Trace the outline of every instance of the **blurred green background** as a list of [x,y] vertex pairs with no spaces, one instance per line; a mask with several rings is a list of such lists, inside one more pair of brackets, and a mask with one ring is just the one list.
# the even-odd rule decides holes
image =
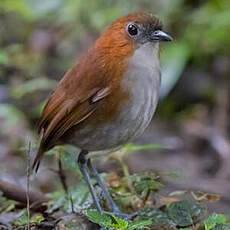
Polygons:
[[[227,185],[230,177],[230,171],[228,167],[230,151],[229,143],[230,127],[230,0],[128,0],[83,0],[0,0],[0,160],[5,163],[0,165],[0,172],[2,180],[8,177],[16,181],[25,175],[25,147],[30,139],[34,144],[39,139],[35,129],[45,100],[58,81],[63,75],[75,62],[81,53],[87,49],[107,26],[114,20],[128,13],[138,11],[147,11],[156,14],[162,21],[165,29],[174,39],[173,43],[162,45],[161,59],[162,67],[162,81],[161,100],[155,116],[150,127],[144,136],[136,141],[141,144],[160,144],[166,151],[148,150],[141,160],[136,156],[131,157],[129,165],[130,169],[153,168],[159,171],[164,171],[170,169],[182,169],[190,186],[215,192],[226,194],[230,189]],[[181,162],[181,158],[190,163],[190,167]],[[151,157],[152,161],[150,166],[146,163]],[[137,158],[141,163],[137,165]]]

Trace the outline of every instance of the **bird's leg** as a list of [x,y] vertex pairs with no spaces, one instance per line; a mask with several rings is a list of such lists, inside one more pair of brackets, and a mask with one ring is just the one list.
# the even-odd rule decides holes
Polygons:
[[112,211],[116,213],[116,212],[120,212],[119,208],[117,206],[111,197],[107,187],[106,187],[104,183],[101,179],[99,174],[98,173],[96,169],[92,164],[91,159],[88,159],[87,163],[88,167],[88,168],[95,178],[102,190],[104,197],[106,200],[109,207]]
[[99,200],[95,191],[92,183],[88,172],[87,169],[87,161],[86,156],[88,152],[89,151],[82,150],[79,155],[78,158],[78,164],[80,172],[82,173],[83,177],[86,182],[88,186],[94,202],[98,211],[102,214],[103,214],[103,211],[100,204]]
[[[121,212],[111,197],[108,190],[100,178],[100,177],[97,171],[93,166],[90,160],[91,159],[86,159],[86,155],[88,154],[88,151],[82,150],[79,155],[78,158],[78,163],[79,169],[83,176],[88,186],[94,202],[98,211],[102,214],[104,213],[115,215],[119,217],[120,218],[129,219],[137,215],[135,214],[137,213],[129,214],[125,214]],[[89,175],[88,170],[91,172],[97,181],[103,192],[103,194],[108,204],[109,208],[111,208],[112,212],[113,213],[103,211],[100,204],[99,200],[95,191]]]
[[112,211],[112,213],[107,212],[108,214],[112,214],[118,216],[120,218],[129,219],[137,215],[135,214],[137,213],[129,214],[125,214],[120,211],[118,207],[115,203],[111,197],[109,192],[103,181],[101,180],[100,176],[97,171],[95,167],[92,164],[90,159],[88,159],[87,162],[88,168],[93,175],[97,181],[103,192],[104,197],[106,200],[109,207]]

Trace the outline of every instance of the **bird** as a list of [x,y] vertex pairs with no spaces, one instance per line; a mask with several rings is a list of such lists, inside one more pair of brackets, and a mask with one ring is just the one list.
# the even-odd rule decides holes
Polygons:
[[100,201],[91,181],[90,175],[93,175],[102,189],[103,195],[111,212],[118,217],[124,218],[128,215],[121,212],[111,197],[108,190],[91,161],[92,156],[102,157],[106,154],[117,150],[141,135],[149,124],[153,116],[158,102],[161,78],[161,72],[159,56],[160,52],[159,43],[165,41],[172,41],[172,37],[162,30],[162,23],[159,18],[150,13],[142,12],[134,12],[117,19],[108,27],[88,50],[79,58],[74,66],[69,70],[64,75],[49,98],[43,110],[39,124],[39,130],[42,134],[40,144],[32,167],[37,172],[40,162],[45,152],[58,145],[69,144],[73,145],[80,149],[80,153],[76,155],[76,162],[82,175],[88,186],[97,210],[102,214],[105,212],[100,205]]

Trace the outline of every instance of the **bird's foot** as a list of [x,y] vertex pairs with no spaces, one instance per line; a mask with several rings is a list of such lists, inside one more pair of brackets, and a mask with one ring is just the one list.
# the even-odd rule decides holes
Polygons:
[[137,212],[136,212],[129,214],[122,213],[122,212],[118,210],[117,212],[117,210],[113,212],[104,212],[104,213],[112,216],[116,216],[117,217],[125,220],[129,220],[137,216]]

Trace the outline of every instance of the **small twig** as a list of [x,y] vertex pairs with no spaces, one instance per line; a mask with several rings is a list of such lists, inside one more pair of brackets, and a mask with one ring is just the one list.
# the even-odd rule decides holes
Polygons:
[[143,200],[143,205],[145,206],[149,198],[151,191],[149,188]]
[[27,154],[27,165],[26,180],[27,185],[26,189],[26,193],[27,207],[27,218],[28,216],[27,223],[27,229],[30,230],[30,199],[29,195],[30,185],[30,156],[31,146],[31,142],[29,142],[29,144]]
[[72,197],[70,193],[69,192],[68,187],[66,181],[66,177],[63,169],[60,155],[59,154],[58,163],[58,174],[63,188],[66,194],[70,201],[71,205],[71,209],[74,214],[74,207]]
[[66,193],[67,195],[68,193],[68,187],[66,182],[66,178],[65,174],[63,170],[61,159],[61,158],[59,155],[58,162],[58,173],[62,186]]

